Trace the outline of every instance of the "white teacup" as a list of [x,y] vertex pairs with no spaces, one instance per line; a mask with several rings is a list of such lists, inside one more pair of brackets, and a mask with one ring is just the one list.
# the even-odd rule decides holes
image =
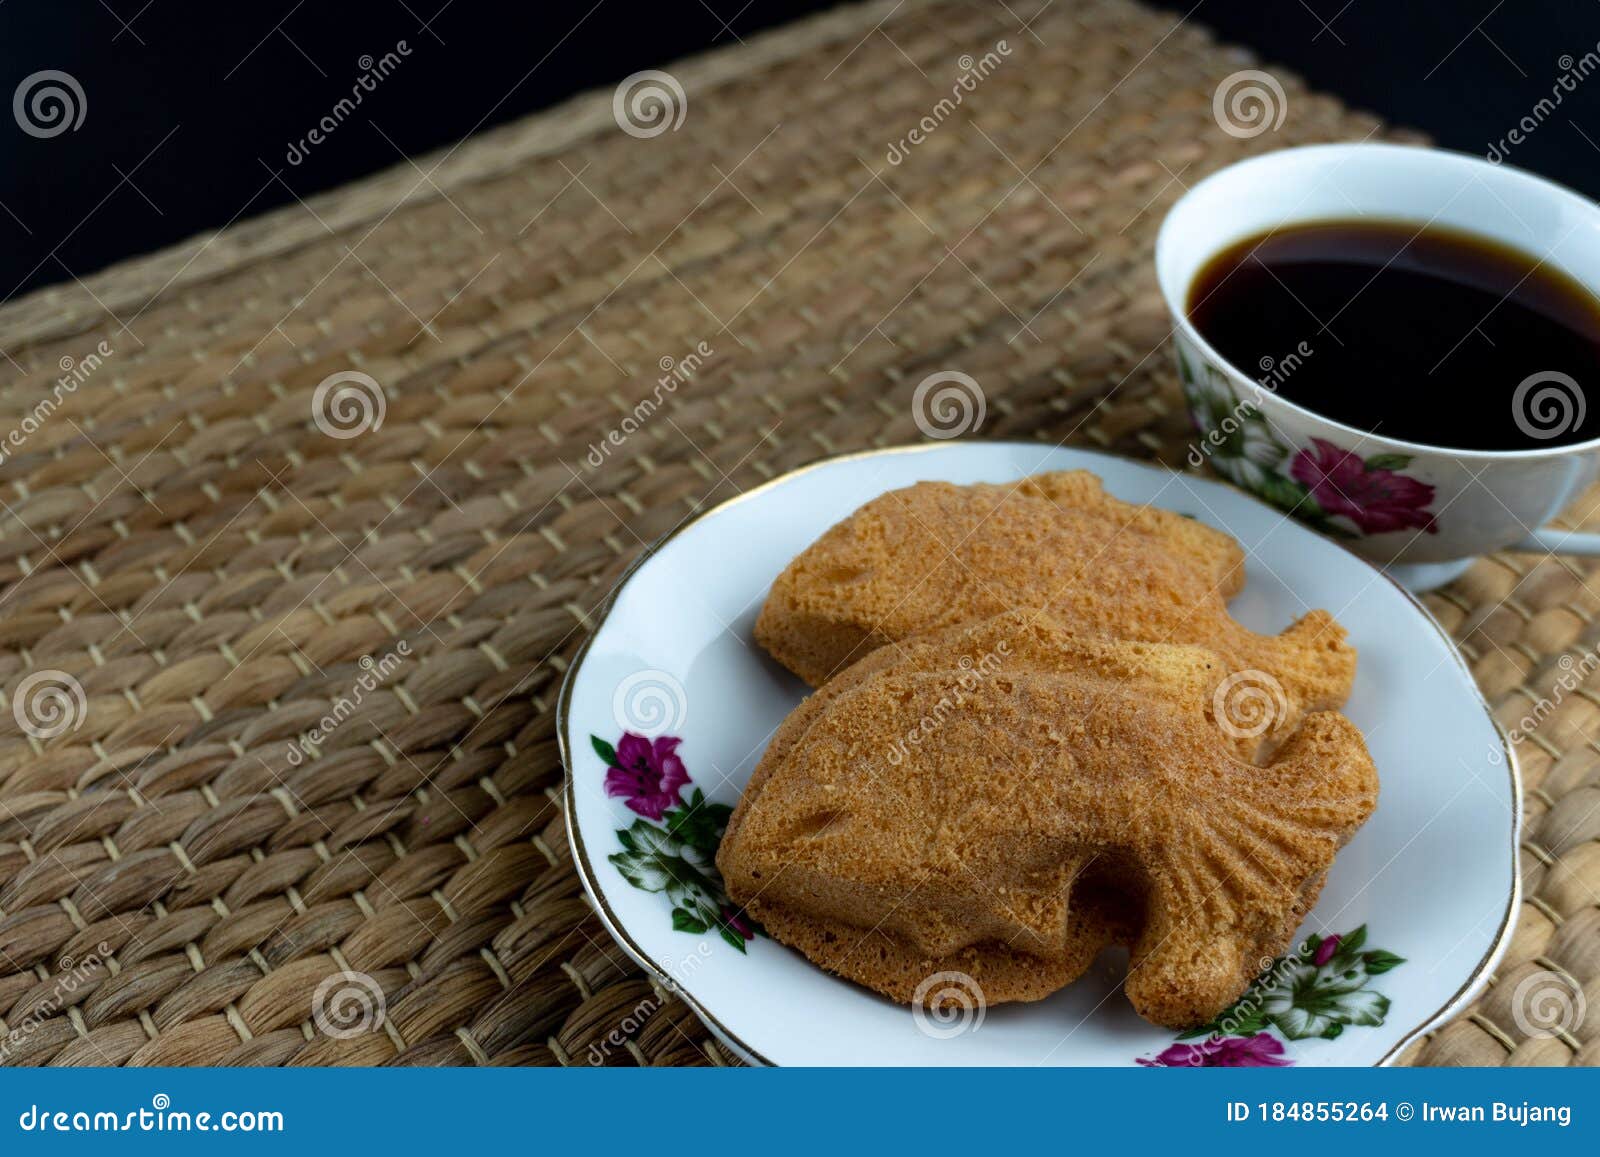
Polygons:
[[[1199,333],[1185,312],[1191,284],[1208,260],[1232,244],[1278,226],[1363,217],[1455,228],[1513,246],[1600,292],[1600,206],[1547,180],[1461,154],[1415,147],[1367,143],[1295,147],[1224,168],[1191,188],[1166,215],[1155,247],[1158,281],[1174,322],[1180,374],[1196,429],[1190,464],[1206,462],[1231,481],[1332,535],[1413,587],[1427,589],[1456,577],[1477,555],[1503,549],[1600,555],[1600,536],[1543,528],[1600,474],[1600,440],[1513,451],[1460,450],[1374,435],[1311,412],[1274,391],[1309,348],[1284,350],[1274,363],[1256,367],[1231,366]],[[1505,418],[1535,438],[1554,438],[1576,426],[1589,404],[1583,385],[1563,374],[1534,374],[1512,395]]]

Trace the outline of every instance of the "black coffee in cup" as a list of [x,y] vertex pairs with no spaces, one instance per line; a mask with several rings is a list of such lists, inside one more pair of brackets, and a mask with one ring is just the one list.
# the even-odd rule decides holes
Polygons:
[[[1518,450],[1576,443],[1600,436],[1600,300],[1554,265],[1509,246],[1454,229],[1404,222],[1351,219],[1287,225],[1249,237],[1217,253],[1199,270],[1188,291],[1187,314],[1201,335],[1237,369],[1257,380],[1290,350],[1311,350],[1264,382],[1281,396],[1334,421],[1396,439],[1468,450]],[[1532,407],[1563,407],[1563,413],[1535,412]]]

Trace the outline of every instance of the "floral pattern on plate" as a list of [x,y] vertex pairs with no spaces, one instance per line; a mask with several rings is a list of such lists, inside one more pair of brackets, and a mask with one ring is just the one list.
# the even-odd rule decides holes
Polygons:
[[1295,1064],[1284,1048],[1284,1040],[1335,1039],[1349,1026],[1381,1026],[1389,1009],[1390,1000],[1370,986],[1372,979],[1406,962],[1387,950],[1367,948],[1366,925],[1346,934],[1307,938],[1297,950],[1276,959],[1233,1005],[1207,1024],[1188,1031],[1154,1058],[1138,1058],[1138,1064],[1153,1067],[1281,1067]]
[[1193,453],[1235,484],[1331,536],[1346,539],[1397,531],[1438,532],[1434,514],[1428,510],[1436,495],[1434,486],[1400,472],[1412,463],[1411,455],[1380,454],[1365,458],[1316,436],[1300,449],[1287,444],[1256,405],[1238,397],[1226,379],[1212,367],[1179,352],[1180,378],[1201,441]]
[[607,858],[634,888],[665,894],[671,906],[672,928],[699,936],[715,928],[723,940],[741,952],[761,928],[730,903],[714,860],[732,810],[728,805],[708,801],[698,787],[685,800],[683,790],[692,787],[691,777],[677,751],[682,739],[665,735],[652,738],[626,731],[615,745],[591,734],[591,746],[607,766],[604,784],[606,795],[619,798],[641,818],[616,833],[622,849]]

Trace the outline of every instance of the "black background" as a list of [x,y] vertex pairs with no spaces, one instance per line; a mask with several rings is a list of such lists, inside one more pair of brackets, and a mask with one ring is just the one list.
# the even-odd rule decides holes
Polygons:
[[[88,113],[78,131],[35,140],[0,116],[0,300],[98,268],[356,178],[595,87],[832,5],[802,0],[591,0],[501,5],[462,0],[382,0],[191,3],[180,0],[10,0],[0,4],[0,96],[10,96],[24,78],[45,68],[69,72],[84,88]],[[1588,0],[1307,0],[1206,0],[1180,9],[1228,40],[1254,47],[1268,66],[1284,65],[1350,104],[1431,133],[1440,144],[1482,154],[1552,89],[1567,57],[1580,57],[1600,43],[1600,5]],[[1510,160],[1600,197],[1600,78],[1583,81]],[[336,133],[298,166],[286,163],[287,149],[351,90],[365,56],[381,57],[404,39],[412,52]]]

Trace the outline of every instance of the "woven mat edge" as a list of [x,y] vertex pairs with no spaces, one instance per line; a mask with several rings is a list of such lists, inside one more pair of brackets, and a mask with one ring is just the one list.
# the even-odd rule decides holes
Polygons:
[[[119,261],[89,276],[39,289],[0,306],[0,350],[82,333],[123,310],[139,310],[168,292],[177,292],[387,217],[403,206],[440,199],[460,186],[497,178],[531,158],[556,153],[585,138],[614,128],[611,86],[586,91],[559,104],[341,186],[217,229],[205,231],[165,248]],[[904,13],[952,2],[948,0],[870,0],[862,4],[843,5],[665,66],[691,96],[824,46],[871,30]]]

